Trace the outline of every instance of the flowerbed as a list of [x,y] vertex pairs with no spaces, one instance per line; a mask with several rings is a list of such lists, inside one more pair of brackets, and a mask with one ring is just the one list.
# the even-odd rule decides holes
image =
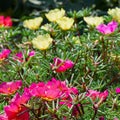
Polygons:
[[119,96],[120,90],[119,79],[120,81],[120,55],[119,50],[120,46],[119,21],[120,8],[116,8],[114,9],[109,9],[107,15],[101,16],[93,16],[91,11],[87,9],[81,10],[77,12],[73,11],[66,12],[64,9],[55,9],[43,14],[40,16],[32,16],[29,19],[25,18],[20,19],[16,27],[13,20],[9,17],[0,16],[0,90],[0,120],[78,120],[82,119],[87,120],[116,120],[120,119],[119,114],[120,100]]

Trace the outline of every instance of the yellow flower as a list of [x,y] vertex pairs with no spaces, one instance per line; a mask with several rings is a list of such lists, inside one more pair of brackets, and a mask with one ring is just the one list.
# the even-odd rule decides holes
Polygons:
[[65,14],[65,10],[63,9],[59,10],[61,9],[53,9],[55,10],[51,10],[46,14],[45,15],[50,22],[56,22],[56,20],[64,16]]
[[33,46],[38,49],[43,50],[44,50],[48,49],[53,40],[50,36],[49,34],[43,34],[45,35],[40,35],[33,39],[32,42]]
[[47,23],[47,24],[42,25],[41,28],[42,29],[48,31],[50,31],[52,29],[52,25]]
[[74,20],[73,18],[63,17],[61,18],[56,21],[59,26],[62,30],[68,30],[73,26]]
[[117,8],[111,9],[108,10],[108,14],[112,16],[113,19],[119,22],[120,22],[120,8],[116,7]]
[[90,16],[89,17],[85,17],[83,18],[86,23],[91,26],[95,26],[95,27],[102,23],[103,23],[104,20],[103,17],[96,17],[98,16],[94,17]]
[[38,29],[41,24],[43,20],[43,18],[41,17],[37,17],[37,18],[26,20],[23,22],[23,26],[32,30],[34,30]]

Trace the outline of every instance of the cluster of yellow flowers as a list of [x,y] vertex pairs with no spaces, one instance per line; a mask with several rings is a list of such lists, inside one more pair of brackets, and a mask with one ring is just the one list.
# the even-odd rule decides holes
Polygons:
[[[104,22],[104,21],[103,17],[93,16],[88,16],[90,17],[85,17],[83,18],[86,23],[90,26],[91,26],[95,27]],[[112,16],[113,20],[114,20],[120,23],[120,8],[116,7],[117,8],[109,9],[107,13],[111,16]]]
[[59,19],[63,17],[65,14],[65,10],[63,9],[59,10],[61,9],[53,9],[55,10],[51,10],[47,13],[45,15],[50,22],[55,22]]
[[[57,23],[59,27],[63,30],[68,30],[73,26],[74,20],[73,18],[66,17],[65,14],[65,10],[63,9],[53,9],[55,10],[50,10],[49,12],[45,14],[46,18],[51,22],[53,22]],[[49,34],[44,34],[46,35],[39,35],[32,40],[32,43],[34,47],[41,50],[45,50],[48,49],[51,44],[53,40]],[[43,18],[41,17],[35,17],[37,18],[30,19],[23,21],[23,26],[27,28],[32,30],[36,30],[39,29],[40,26],[43,20]],[[49,23],[46,24],[42,26],[41,25],[41,29],[43,29],[47,31],[51,29],[52,29],[52,28],[51,24],[47,24]]]
[[62,30],[68,30],[73,26],[74,20],[73,18],[66,17],[65,14],[65,10],[64,9],[58,10],[60,9],[55,9],[50,11],[46,14],[45,15],[50,22],[56,22]]
[[[53,9],[55,10],[50,10],[49,12],[45,14],[46,18],[51,22],[53,22],[57,24],[62,30],[67,30],[71,29],[74,23],[74,19],[72,18],[68,18],[70,17],[65,16],[65,10],[63,9]],[[39,50],[44,50],[48,49],[51,44],[53,40],[49,34],[44,34],[46,35],[40,35],[33,39],[32,42],[33,46],[36,48],[41,49]],[[29,29],[33,30],[37,30],[40,26],[43,20],[43,18],[41,17],[37,17],[33,19],[26,20],[23,22],[23,26]],[[90,26],[95,27],[104,22],[104,18],[103,17],[93,16],[88,16],[83,18],[86,23]],[[111,9],[108,10],[108,14],[112,16],[113,20],[115,20],[119,22],[120,22],[120,8],[119,8],[115,7],[117,8]],[[47,31],[51,31],[52,29],[52,25],[48,23],[43,25],[42,24],[41,29],[43,29]]]

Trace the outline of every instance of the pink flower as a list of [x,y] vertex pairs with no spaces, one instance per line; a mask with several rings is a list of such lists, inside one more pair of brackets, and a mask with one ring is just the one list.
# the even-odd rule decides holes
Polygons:
[[29,90],[32,96],[39,97],[45,100],[50,101],[54,100],[58,98],[65,99],[69,97],[71,95],[69,94],[74,94],[74,95],[78,93],[78,90],[74,87],[68,87],[65,82],[61,82],[60,80],[55,80],[57,79],[53,78],[51,80],[46,83],[41,82],[37,83],[30,84],[32,85],[29,87]]
[[29,59],[35,55],[35,51],[32,51],[28,53],[26,58],[23,57],[25,57],[23,53],[21,52],[16,53],[14,57],[14,61],[15,60],[22,63],[29,60]]
[[8,118],[6,114],[1,114],[0,116],[0,120],[8,120]]
[[120,88],[116,88],[116,93],[119,94],[120,92]]
[[11,50],[7,49],[3,49],[3,50],[0,54],[0,61],[1,61],[7,58],[11,52]]
[[33,57],[35,55],[35,51],[30,51],[32,52],[29,52],[28,56],[31,57]]
[[73,87],[69,88],[69,93],[72,93],[76,95],[78,94],[78,89],[76,87]]
[[104,116],[100,116],[99,119],[100,120],[105,120]]
[[106,89],[104,92],[100,92],[93,90],[88,90],[86,96],[90,97],[93,101],[94,100],[98,98],[103,100],[107,100],[106,99],[108,95],[108,91]]
[[58,89],[62,92],[68,91],[68,88],[65,82],[63,81],[57,80],[54,78],[51,79],[51,80],[47,82],[46,87],[49,88]]
[[103,91],[105,92],[100,92],[99,97],[101,99],[106,100],[106,99],[108,95],[108,90]]
[[106,25],[104,24],[102,24],[98,25],[97,28],[98,31],[103,34],[110,34],[114,32],[117,28],[118,27],[118,23],[114,21],[110,22]]
[[46,87],[42,88],[39,87],[38,89],[40,97],[43,99],[48,100],[46,101],[51,101],[56,99],[60,97],[60,90],[58,89],[53,90],[55,89],[44,88]]
[[4,16],[0,16],[0,26],[4,26]]
[[11,17],[7,16],[8,17],[0,16],[0,26],[9,27],[11,27],[13,23],[12,24],[12,20]]
[[60,91],[57,87],[53,87],[56,85],[52,86],[52,83],[51,85],[47,85],[47,83],[45,84],[42,82],[37,84],[32,84],[29,89],[32,96],[40,97],[41,98],[45,100],[50,101],[57,99],[59,96],[60,98]]
[[[13,103],[11,103],[11,104],[5,107],[4,109],[6,114],[7,114],[8,118],[8,120],[29,120],[29,111],[28,113],[27,108],[23,106],[20,107]],[[26,110],[27,112],[25,112]]]
[[94,100],[99,97],[100,92],[99,92],[95,90],[88,90],[86,94],[86,96],[90,97],[93,101]]
[[9,94],[14,94],[22,85],[22,81],[20,80],[13,82],[4,82],[0,84],[0,94],[11,95]]
[[17,93],[11,101],[10,105],[4,107],[4,109],[5,113],[8,118],[8,120],[29,120],[29,115],[28,108],[27,108],[23,105],[26,104],[31,97],[31,95],[29,93],[28,89],[25,89],[23,95],[21,96]]
[[30,53],[29,51],[27,58],[26,59],[27,61],[34,56],[35,56],[35,51],[31,51]]
[[51,65],[52,69],[56,71],[57,72],[64,72],[69,69],[73,67],[74,65],[74,63],[70,60],[63,60],[59,58],[54,58],[54,64]]
[[5,18],[4,21],[4,26],[11,27],[13,23],[12,22],[11,16],[10,18],[9,16]]
[[15,60],[19,62],[23,62],[24,61],[23,58],[23,53],[21,52],[17,52],[19,53],[15,54],[14,59]]

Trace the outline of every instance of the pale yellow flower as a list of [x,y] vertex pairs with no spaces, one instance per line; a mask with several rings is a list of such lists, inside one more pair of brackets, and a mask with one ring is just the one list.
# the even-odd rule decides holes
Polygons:
[[51,10],[46,14],[45,15],[50,22],[56,22],[56,20],[57,20],[65,15],[65,10],[63,9],[59,10],[61,9],[53,9],[55,10]]
[[37,18],[26,20],[23,22],[23,26],[32,30],[34,30],[38,29],[41,24],[43,20],[43,18],[41,17],[37,17]]
[[95,16],[96,17],[90,16],[89,17],[85,17],[83,18],[86,23],[90,26],[95,26],[95,27],[104,22],[104,21],[103,17],[99,17]]
[[48,49],[51,44],[53,40],[50,36],[49,34],[43,34],[45,35],[40,35],[33,39],[32,42],[33,46],[38,49],[43,50],[44,50]]
[[56,22],[62,30],[68,30],[73,26],[74,20],[73,18],[63,17],[59,19],[56,21]]
[[52,25],[47,23],[47,24],[42,25],[41,28],[42,29],[48,31],[50,31],[52,29]]
[[120,22],[120,8],[116,7],[117,8],[111,9],[108,10],[108,14],[112,16],[113,19],[119,22]]

